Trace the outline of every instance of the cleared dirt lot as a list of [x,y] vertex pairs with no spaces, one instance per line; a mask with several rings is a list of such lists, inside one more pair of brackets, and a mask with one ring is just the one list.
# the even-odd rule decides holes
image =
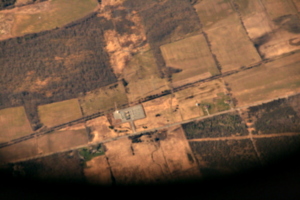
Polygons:
[[12,108],[4,109],[0,110],[0,143],[8,141],[27,135],[31,133],[32,131],[30,124],[26,116],[25,112],[24,107],[14,107],[16,108]]
[[241,106],[245,105],[286,95],[295,93],[300,92],[300,72],[299,68],[300,58],[299,54],[294,54],[257,67],[244,71],[238,73],[224,78],[225,82],[229,84],[229,86],[232,90],[233,97],[237,99],[237,105]]
[[170,180],[173,178],[187,178],[180,175],[180,172],[186,172],[189,170],[194,173],[193,178],[200,177],[200,172],[191,168],[196,168],[196,162],[180,127],[176,127],[164,131],[132,138],[126,138],[104,144],[107,148],[106,155],[117,184],[128,184],[161,183]]
[[297,8],[298,12],[300,12],[300,0],[293,0],[293,1]]
[[203,74],[208,72],[211,76],[216,75],[220,73],[218,69],[210,51],[207,43],[203,35],[198,35],[190,37],[175,42],[164,45],[160,47],[167,66],[173,67],[177,69],[181,69],[182,71],[178,73],[173,74],[172,81],[174,82],[186,79],[193,77],[197,75]]
[[146,118],[138,120],[137,119],[134,123],[137,131],[143,131],[145,130],[154,128],[181,121],[182,119],[180,113],[177,111],[178,103],[177,99],[171,95],[168,95],[143,103],[142,104],[144,108],[146,116]]
[[94,158],[86,163],[86,167],[84,169],[84,175],[87,180],[88,183],[93,184],[99,185],[103,185],[107,186],[112,184],[112,180],[111,175],[110,168],[109,166],[106,158],[104,154],[103,156],[99,156]]
[[68,122],[82,117],[82,116],[79,104],[77,99],[70,99],[72,100],[68,100],[49,104],[39,106],[38,109],[39,116],[42,123],[47,126],[50,127]]
[[18,161],[18,160],[32,157],[38,155],[37,146],[37,142],[35,138],[33,139],[27,140],[13,145],[11,146],[5,147],[0,149],[0,163],[4,163]]
[[81,129],[73,130],[68,130],[58,131],[41,136],[37,138],[38,150],[39,154],[45,154],[52,153],[65,150],[76,147],[77,146],[87,144],[88,142],[87,132],[86,131],[84,125],[82,125]]
[[[131,127],[129,123],[125,123],[117,125],[114,125],[111,123],[109,121],[106,115],[101,117],[90,120],[86,122],[87,127],[89,127],[91,136],[92,136],[90,141],[91,143],[98,142],[112,138],[125,135],[132,133],[132,131]],[[112,127],[111,127],[112,125],[114,126]]]

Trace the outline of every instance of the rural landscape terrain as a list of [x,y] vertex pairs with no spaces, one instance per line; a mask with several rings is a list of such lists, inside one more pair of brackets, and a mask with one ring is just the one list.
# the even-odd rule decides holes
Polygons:
[[[0,169],[9,176],[24,179],[44,181],[80,183],[105,186],[170,184],[180,182],[206,180],[257,170],[276,163],[289,156],[296,155],[300,150],[300,0],[101,0],[0,0]],[[141,104],[146,117],[122,123],[114,118],[115,111],[131,107]]]

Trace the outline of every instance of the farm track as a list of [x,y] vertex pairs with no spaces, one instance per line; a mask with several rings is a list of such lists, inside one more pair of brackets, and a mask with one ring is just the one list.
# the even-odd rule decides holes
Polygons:
[[211,141],[216,141],[233,140],[241,140],[250,139],[269,138],[278,137],[287,136],[291,136],[300,135],[300,133],[282,133],[278,134],[269,134],[257,135],[253,135],[251,136],[250,134],[245,136],[238,136],[224,137],[206,138],[188,139],[189,142],[194,142]]
[[[195,84],[207,82],[226,77],[244,71],[257,67],[261,66],[261,65],[292,54],[300,52],[300,50],[296,50],[296,51],[279,56],[269,59],[265,59],[258,63],[245,67],[235,70],[229,71],[225,73],[200,80],[175,88],[168,90],[166,90],[158,94],[152,95],[142,98],[137,101],[121,105],[119,108],[120,109],[139,104],[158,98],[186,89],[195,85]],[[112,108],[105,111],[95,113],[69,122],[52,127],[48,128],[43,128],[29,135],[12,140],[4,143],[0,143],[0,148],[2,148],[16,144],[26,140],[31,139],[35,137],[44,135],[61,129],[66,127],[71,126],[88,121],[92,119],[100,117],[106,115],[106,114],[114,111],[116,109]],[[225,113],[244,108],[246,108],[261,104],[254,104],[241,107],[226,111]],[[223,113],[225,112],[221,112],[213,115],[209,115],[208,117],[212,117]],[[197,119],[206,118],[207,117],[200,117],[188,121],[192,121]],[[273,99],[266,102],[269,102],[278,99],[277,97]],[[187,122],[183,121],[175,124],[182,124]],[[149,130],[142,132],[148,132]],[[295,94],[289,95],[294,96]]]

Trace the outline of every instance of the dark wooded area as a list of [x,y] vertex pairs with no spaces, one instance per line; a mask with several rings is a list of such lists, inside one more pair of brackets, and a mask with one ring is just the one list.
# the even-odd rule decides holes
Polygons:
[[124,2],[124,6],[128,9],[137,11],[141,16],[146,30],[147,39],[150,44],[152,50],[153,50],[157,65],[160,71],[162,76],[164,76],[165,67],[165,62],[162,55],[159,47],[164,44],[179,39],[188,33],[192,33],[201,30],[200,22],[197,14],[189,0],[166,0],[168,1],[156,0],[143,1],[137,0],[128,0]]
[[0,42],[0,61],[1,65],[0,84],[1,97],[7,99],[1,101],[3,107],[22,105],[24,97],[30,96],[33,99],[38,99],[38,104],[48,103],[72,98],[76,97],[80,94],[115,82],[116,78],[111,69],[108,60],[108,56],[104,49],[105,43],[103,38],[102,21],[95,13],[86,18],[68,25],[62,28],[50,31],[45,31],[40,33],[25,35],[26,36],[11,39]]

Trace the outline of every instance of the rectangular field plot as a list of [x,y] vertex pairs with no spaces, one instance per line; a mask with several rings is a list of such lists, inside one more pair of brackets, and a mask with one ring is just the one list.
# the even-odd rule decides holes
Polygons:
[[243,22],[244,25],[247,30],[249,36],[255,43],[255,41],[259,43],[258,39],[256,38],[263,37],[259,40],[262,40],[264,35],[269,33],[273,31],[275,27],[273,23],[270,19],[266,11],[265,10],[263,5],[260,0],[235,0],[242,18]]
[[[230,101],[229,103],[230,97],[225,94],[225,87],[221,79],[208,82],[195,84],[194,86],[174,93],[178,103],[178,107],[182,120],[186,120],[197,117],[215,113],[221,111],[230,109]],[[205,106],[209,106],[206,110]]]
[[50,127],[65,123],[82,117],[81,110],[77,99],[73,99],[69,100],[58,102],[53,103],[39,106],[38,108],[39,116],[41,121],[45,126]]
[[231,114],[226,114],[220,115],[207,119],[205,119],[188,123],[187,124],[183,124],[183,128],[185,132],[187,139],[204,138],[226,137],[235,136],[243,136],[248,135],[248,132],[246,126],[243,122],[242,118],[237,114],[239,113],[229,113]]
[[178,110],[178,100],[170,95],[168,95],[143,103],[142,104],[144,108],[146,116],[146,118],[134,121],[135,126],[137,131],[145,131],[145,130],[163,126],[177,122],[181,121],[182,119],[179,111]]
[[44,30],[48,30],[56,28],[81,18],[94,10],[97,6],[97,2],[93,0],[84,0],[86,1],[78,0],[52,0],[54,1],[43,2],[35,5],[35,4],[24,7],[19,7],[19,12],[17,11],[15,15],[14,35],[16,36],[35,32],[39,32]]
[[218,22],[228,17],[235,15],[234,11],[229,1],[225,0],[201,0],[203,1],[198,1],[194,6],[197,12],[204,29],[207,29],[213,27]]
[[210,177],[239,172],[260,166],[260,163],[250,139],[240,140],[216,141],[190,142],[190,146],[200,166],[200,170],[204,177],[210,178]]
[[38,138],[38,149],[40,154],[44,154],[53,153],[59,151],[67,150],[71,148],[73,148],[77,146],[86,144],[88,143],[88,139],[86,130],[83,124],[82,127],[78,127],[81,129],[70,130],[66,130],[56,131],[55,132],[44,135]]
[[261,58],[253,44],[248,37],[246,32],[242,26],[239,20],[237,15],[233,15],[232,17],[229,17],[215,24],[215,28],[212,28],[206,31],[209,40],[211,45],[212,52],[216,55],[217,60],[220,62],[221,66],[222,72],[225,72],[238,69],[244,66],[248,66],[255,63],[261,61]]
[[263,3],[271,19],[273,20],[282,16],[292,14],[296,14],[297,12],[297,8],[296,8],[294,3],[293,0],[262,0],[261,2]]
[[118,107],[128,103],[128,101],[123,84],[120,82],[116,84],[115,84],[92,91],[88,93],[83,97],[79,98],[80,105],[85,116],[101,111],[105,111],[115,107],[116,106]]
[[300,92],[300,71],[299,67],[300,63],[300,58],[299,54],[294,54],[257,67],[244,71],[238,73],[224,78],[225,82],[228,83],[232,91],[233,96],[237,101],[237,106],[242,106],[253,103],[257,102],[271,99],[286,95],[295,93]]
[[0,149],[0,164],[3,163],[13,162],[24,159],[36,156],[38,155],[37,146],[37,141],[34,137],[33,139],[26,140],[22,142],[14,144],[10,146],[5,147]]
[[264,6],[260,0],[256,0],[248,1],[247,6],[243,6],[246,2],[243,0],[237,0],[236,2],[238,5],[244,25],[248,33],[254,44],[263,58],[269,58],[274,56],[278,56],[285,53],[300,49],[299,41],[300,25],[299,27],[300,22],[299,18],[295,11],[289,8],[285,8],[284,5],[289,5],[289,7],[292,7],[291,1],[266,1],[270,8],[274,8],[275,12],[280,11],[278,12],[285,11],[279,15],[277,12],[278,17],[272,19],[272,13],[266,11]]
[[16,107],[14,108],[9,108],[0,110],[0,143],[9,141],[26,135],[30,134],[32,131],[31,127],[26,115],[24,107]]
[[201,75],[205,78],[215,75],[220,73],[218,69],[210,51],[207,43],[203,35],[197,35],[185,39],[164,45],[160,47],[164,58],[166,62],[167,66],[182,70],[181,72],[173,74],[172,77],[173,82],[174,82],[194,77],[194,76]]
[[296,135],[298,136],[284,136],[280,137],[264,138],[255,139],[256,146],[262,160],[264,164],[272,164],[272,162],[280,162],[281,160],[293,155],[297,153],[298,155],[300,148],[300,135]]
[[143,97],[159,93],[165,90],[169,89],[166,80],[161,78],[156,64],[154,56],[151,50],[135,55],[130,61],[124,70],[123,73],[124,78],[127,83],[126,89],[129,102],[135,101]]

